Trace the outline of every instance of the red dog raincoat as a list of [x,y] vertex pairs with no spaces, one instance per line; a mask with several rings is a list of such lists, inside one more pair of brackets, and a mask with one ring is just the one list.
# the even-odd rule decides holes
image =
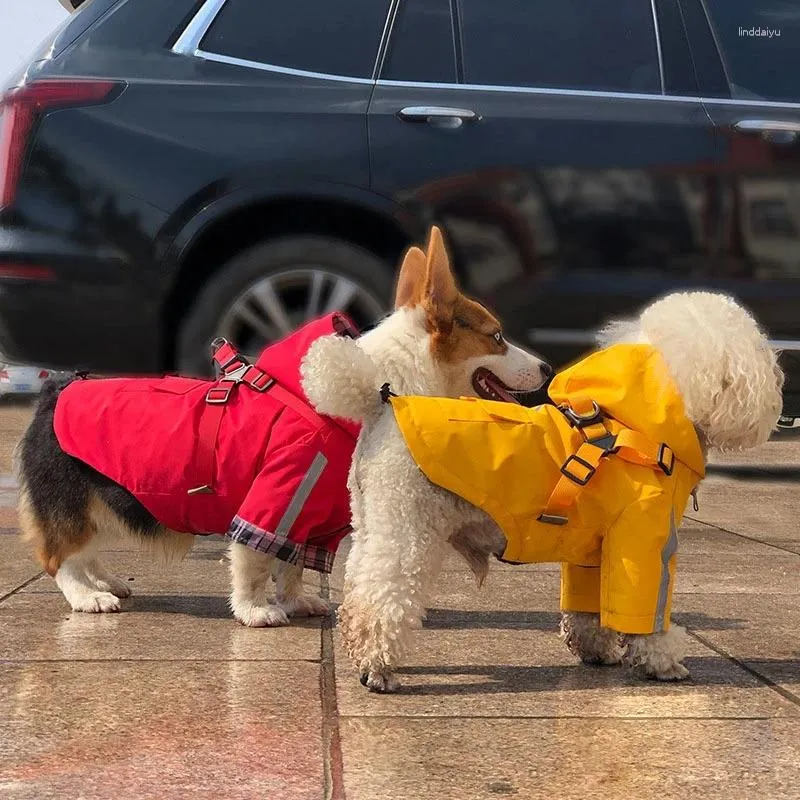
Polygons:
[[172,530],[197,534],[226,533],[230,539],[283,560],[323,572],[330,572],[337,546],[349,530],[350,516],[347,477],[358,432],[357,425],[317,414],[306,401],[300,385],[299,363],[314,339],[334,333],[357,334],[348,317],[337,312],[309,324],[263,351],[254,366],[247,365],[226,342],[213,356],[224,372],[218,382],[180,377],[82,380],[69,384],[58,398],[53,425],[61,448],[128,490],[160,523]]

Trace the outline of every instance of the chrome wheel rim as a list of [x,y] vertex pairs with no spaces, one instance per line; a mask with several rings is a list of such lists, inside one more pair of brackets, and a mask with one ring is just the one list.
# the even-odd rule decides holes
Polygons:
[[335,311],[342,311],[348,314],[360,329],[372,324],[385,313],[385,305],[363,286],[350,278],[322,267],[306,267],[277,272],[260,279],[249,286],[237,297],[224,314],[218,327],[218,334],[233,342],[245,353],[254,356],[267,344],[283,337],[310,320]]

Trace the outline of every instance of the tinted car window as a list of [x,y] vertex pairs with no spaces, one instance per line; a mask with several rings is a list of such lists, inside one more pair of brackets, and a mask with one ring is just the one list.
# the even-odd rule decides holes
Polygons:
[[786,0],[708,0],[707,6],[728,73],[732,96],[747,99],[763,99],[794,102],[800,101],[800,8],[796,2]]
[[397,81],[419,81],[425,83],[456,83],[456,57],[453,36],[453,21],[450,11],[450,0],[402,0],[392,30],[392,34],[381,77]]
[[388,9],[388,0],[294,0],[283,2],[272,0],[227,0],[201,43],[201,50],[256,62],[308,71],[363,78],[371,77]]
[[450,0],[402,0],[394,25],[382,76],[387,79],[409,81],[451,83],[457,81]]
[[661,93],[661,86],[656,39],[651,4],[645,0],[523,0],[460,0],[465,82],[476,84]]
[[698,87],[682,19],[676,0],[656,0],[664,77],[664,91],[668,94],[693,96],[698,94]]

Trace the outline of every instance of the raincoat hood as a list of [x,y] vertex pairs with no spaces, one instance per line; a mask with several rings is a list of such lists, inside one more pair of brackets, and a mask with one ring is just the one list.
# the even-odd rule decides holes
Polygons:
[[617,344],[592,354],[556,375],[550,385],[548,392],[551,399],[558,406],[577,396],[587,396],[596,402],[605,413],[627,427],[644,434],[654,441],[667,443],[677,458],[701,478],[705,475],[705,460],[695,428],[687,416],[682,398],[663,358],[659,351],[650,344]]
[[[301,383],[300,366],[303,357],[313,342],[322,336],[333,334],[346,334],[354,338],[358,337],[358,331],[352,320],[343,312],[334,312],[304,325],[299,329],[264,349],[260,354],[255,365],[270,375],[283,387],[297,397],[307,402]],[[338,425],[352,435],[354,439],[358,437],[360,425],[344,419],[331,418],[331,422]]]

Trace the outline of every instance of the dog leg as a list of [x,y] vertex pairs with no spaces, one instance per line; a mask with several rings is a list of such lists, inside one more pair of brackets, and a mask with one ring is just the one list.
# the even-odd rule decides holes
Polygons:
[[127,598],[133,593],[128,582],[107,571],[100,561],[98,557],[95,557],[85,563],[86,575],[93,586],[101,592],[109,592],[119,598]]
[[310,593],[304,593],[302,566],[279,562],[276,578],[276,602],[288,617],[326,616],[330,609],[328,603],[317,595]]
[[[385,531],[391,528],[387,525],[378,528],[380,534],[371,536],[359,532],[354,539],[348,562],[344,599],[339,609],[339,625],[350,656],[359,671],[361,683],[371,691],[383,693],[396,691],[400,686],[396,672],[401,664],[415,629],[420,627],[431,588],[441,567],[447,536],[436,533],[428,533],[416,526],[403,526],[386,535]],[[358,568],[356,572],[350,569],[351,558]]]
[[615,631],[600,626],[600,619],[598,614],[566,612],[562,614],[560,629],[560,635],[570,652],[586,664],[601,665],[615,665],[622,662],[625,652],[621,642],[621,636]]
[[647,677],[664,681],[676,681],[686,679],[690,674],[682,662],[686,649],[686,630],[673,624],[667,632],[647,635],[631,635],[625,637],[628,646],[625,662],[631,666],[640,669]]
[[271,604],[267,600],[267,586],[274,557],[252,549],[232,541],[229,550],[229,557],[232,582],[232,590],[230,598],[230,605],[236,620],[249,627],[273,627],[289,625],[289,618],[280,606]]
[[96,563],[96,555],[90,546],[64,560],[55,575],[55,580],[67,600],[74,611],[94,613],[103,612],[116,612],[121,610],[120,598],[109,589],[105,589],[96,583],[91,575],[92,565]]

